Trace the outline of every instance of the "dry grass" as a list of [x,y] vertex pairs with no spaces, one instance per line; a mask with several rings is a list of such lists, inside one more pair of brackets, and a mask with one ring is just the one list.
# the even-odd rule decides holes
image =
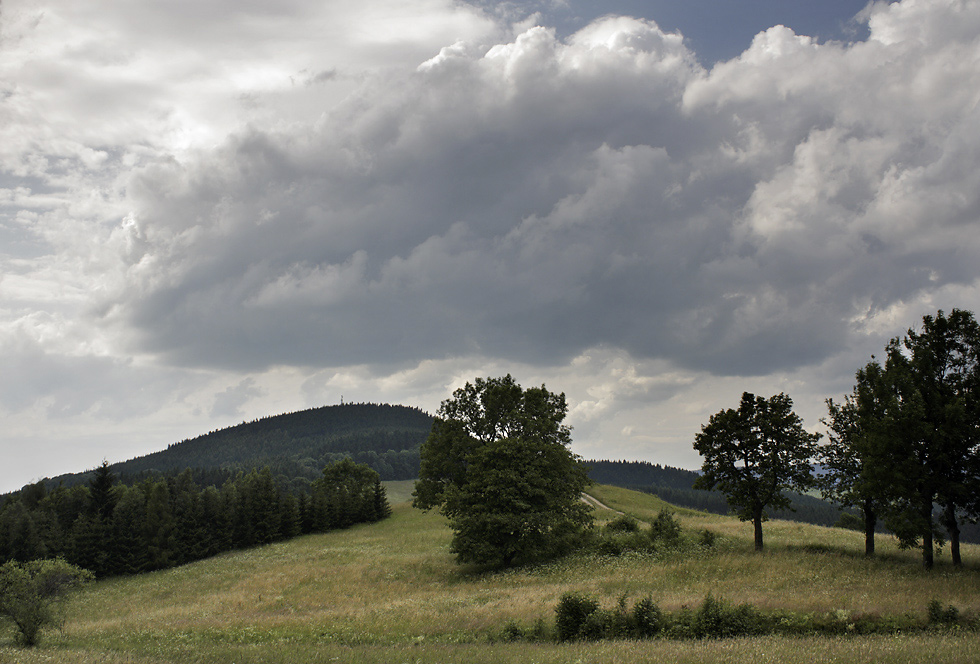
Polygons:
[[[0,631],[0,662],[205,662],[380,661],[590,661],[771,661],[764,652],[783,652],[783,661],[803,661],[803,654],[826,651],[829,660],[868,662],[865,651],[896,652],[881,661],[924,661],[900,658],[900,652],[929,652],[933,661],[961,661],[962,639],[934,634],[890,639],[759,639],[703,643],[611,643],[586,646],[488,645],[488,639],[511,620],[528,626],[541,617],[550,621],[560,595],[572,589],[595,594],[608,606],[624,593],[634,598],[650,594],[666,609],[699,603],[708,592],[727,599],[771,608],[923,615],[927,602],[935,597],[968,612],[980,613],[980,549],[964,546],[965,571],[942,564],[930,574],[921,570],[914,553],[900,552],[882,537],[883,560],[864,561],[861,534],[782,522],[766,524],[767,553],[752,552],[751,527],[728,518],[677,509],[687,530],[709,528],[722,536],[714,552],[612,559],[580,556],[537,568],[481,575],[455,565],[447,549],[451,534],[438,514],[423,514],[402,503],[385,522],[224,555],[172,570],[100,582],[77,597],[63,632],[48,633],[43,650],[28,653],[10,648],[11,639]],[[657,498],[608,487],[595,487],[595,495],[608,506],[650,520],[663,506]]]
[[142,654],[75,648],[28,651],[0,647],[0,664],[197,664],[236,664],[249,663],[278,664],[343,662],[347,664],[387,664],[402,662],[418,664],[579,664],[590,662],[609,664],[652,664],[666,662],[681,664],[808,664],[815,662],[845,662],[851,664],[965,664],[978,662],[975,635],[934,634],[908,637],[801,638],[793,639],[771,637],[693,642],[609,642],[590,644],[549,645],[539,644],[427,644],[423,642],[390,646],[360,646],[320,645],[280,642],[266,647],[236,644],[211,644],[207,647],[177,646],[167,650]]

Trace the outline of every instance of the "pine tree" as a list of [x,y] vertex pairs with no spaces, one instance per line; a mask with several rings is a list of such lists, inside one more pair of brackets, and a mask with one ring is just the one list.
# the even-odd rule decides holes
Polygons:
[[104,460],[94,471],[94,476],[89,483],[89,514],[103,521],[103,523],[108,522],[112,515],[117,499],[113,489],[117,479],[109,467],[108,462]]
[[174,533],[175,523],[171,507],[169,490],[166,481],[159,481],[149,484],[146,511],[146,518],[143,528],[143,542],[147,557],[147,569],[163,569],[171,566],[175,563],[174,548],[175,542]]

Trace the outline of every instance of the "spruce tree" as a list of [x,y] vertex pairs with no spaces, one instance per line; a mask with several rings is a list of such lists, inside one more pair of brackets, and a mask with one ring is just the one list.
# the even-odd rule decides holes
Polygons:
[[143,526],[143,541],[147,556],[147,569],[160,569],[169,567],[175,564],[174,546],[175,542],[174,532],[175,524],[170,502],[170,494],[167,483],[163,480],[149,484],[146,511],[146,519]]

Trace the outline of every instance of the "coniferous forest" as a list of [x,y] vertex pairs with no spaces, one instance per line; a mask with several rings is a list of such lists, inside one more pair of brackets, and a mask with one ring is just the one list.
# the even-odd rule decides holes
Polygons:
[[261,419],[174,444],[158,453],[111,465],[105,462],[92,471],[42,480],[0,499],[0,562],[60,557],[99,576],[136,573],[175,566],[223,552],[383,519],[390,511],[381,479],[412,478],[418,473],[418,448],[431,426],[431,417],[416,408],[368,404],[350,404],[320,408]]
[[383,485],[375,471],[348,458],[327,465],[308,491],[297,493],[286,491],[267,467],[240,473],[220,485],[198,486],[190,469],[176,475],[143,480],[130,485],[120,484],[107,463],[96,469],[89,483],[48,490],[43,482],[34,483],[6,501],[0,513],[0,561],[22,561],[60,557],[101,577],[167,568],[228,551],[287,539],[303,534],[333,530],[385,518],[390,512]]

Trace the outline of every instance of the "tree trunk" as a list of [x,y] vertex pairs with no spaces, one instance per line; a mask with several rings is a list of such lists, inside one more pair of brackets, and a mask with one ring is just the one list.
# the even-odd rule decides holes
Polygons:
[[755,551],[762,551],[764,546],[763,540],[762,521],[762,512],[760,510],[754,512],[753,517],[754,531]]
[[922,549],[923,565],[925,569],[932,569],[934,562],[932,515],[932,495],[924,498],[923,510],[922,514],[925,526],[922,535]]
[[962,562],[960,552],[960,531],[956,517],[955,505],[951,503],[946,507],[945,516],[945,526],[949,535],[952,561],[954,566],[961,566]]
[[865,542],[866,546],[865,557],[873,557],[875,554],[875,530],[878,517],[867,500],[863,507],[865,522]]

